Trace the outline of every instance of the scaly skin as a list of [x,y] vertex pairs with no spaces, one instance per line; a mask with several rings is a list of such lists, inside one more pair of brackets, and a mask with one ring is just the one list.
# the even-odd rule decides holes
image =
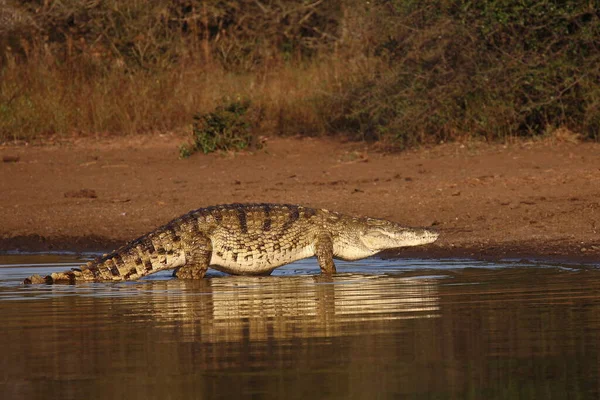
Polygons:
[[367,257],[386,249],[420,245],[434,242],[439,234],[427,229],[403,227],[393,222],[365,217],[358,218],[322,209],[318,210],[301,206],[282,204],[230,204],[198,209],[190,212],[125,245],[111,253],[70,271],[54,273],[45,277],[34,275],[26,279],[23,283],[66,283],[134,280],[162,270],[173,269],[177,278],[202,279],[209,267],[232,274],[245,275],[268,275],[276,268],[297,260],[313,256],[317,257],[322,273],[331,274],[336,272],[334,259],[355,260]]

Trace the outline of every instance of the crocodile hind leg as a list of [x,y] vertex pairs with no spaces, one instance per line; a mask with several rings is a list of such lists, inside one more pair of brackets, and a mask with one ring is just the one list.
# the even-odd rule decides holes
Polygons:
[[333,244],[332,240],[330,236],[326,234],[321,234],[323,235],[318,236],[315,247],[315,254],[321,269],[322,274],[326,274],[328,275],[336,273],[336,268],[333,259]]
[[197,238],[185,249],[186,259],[185,265],[175,269],[173,275],[174,276],[180,279],[202,279],[207,271],[211,257],[212,247],[210,239],[206,237]]

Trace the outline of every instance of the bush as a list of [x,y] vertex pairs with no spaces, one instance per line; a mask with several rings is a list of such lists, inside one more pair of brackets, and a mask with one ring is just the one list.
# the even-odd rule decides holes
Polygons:
[[212,63],[229,70],[247,71],[276,62],[311,57],[324,50],[331,50],[334,44],[340,18],[341,1],[310,3],[304,0],[294,0],[261,2],[250,0],[223,0],[216,2],[201,0],[180,1],[176,0],[129,1],[115,0],[94,1],[86,0],[66,0],[58,2],[43,0],[15,1],[13,6],[5,1],[0,1],[0,59],[6,50],[3,41],[7,42],[14,52],[27,57],[32,43],[40,42],[64,59],[93,55],[99,62],[109,63],[116,61],[132,69],[163,69],[183,61],[197,61],[208,67]]
[[547,0],[504,1],[484,0],[475,2],[434,0],[416,2],[397,0],[375,5],[372,10],[374,23],[371,28],[374,53],[388,64],[376,76],[340,90],[331,96],[333,112],[328,123],[334,130],[351,132],[355,138],[370,140],[385,140],[402,147],[425,141],[447,140],[461,136],[482,136],[488,139],[501,139],[509,135],[529,136],[542,134],[550,128],[564,126],[596,140],[600,135],[598,111],[600,107],[600,11],[587,2]]
[[220,106],[213,112],[195,115],[193,127],[193,143],[190,145],[185,144],[180,147],[180,158],[186,158],[195,152],[199,150],[206,154],[219,150],[229,151],[230,150],[242,150],[257,144],[251,132],[252,123],[248,121],[246,115],[250,105],[250,101],[235,101],[225,106]]

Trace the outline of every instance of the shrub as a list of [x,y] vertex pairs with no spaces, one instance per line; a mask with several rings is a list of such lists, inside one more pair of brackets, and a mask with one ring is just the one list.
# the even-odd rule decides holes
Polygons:
[[600,106],[600,13],[590,2],[547,0],[482,0],[477,2],[440,0],[416,1],[397,0],[384,3],[375,3],[371,11],[372,19],[370,30],[375,54],[388,64],[376,76],[343,88],[331,96],[333,114],[329,114],[329,123],[334,131],[350,132],[357,139],[389,141],[401,147],[425,141],[447,140],[460,136],[482,136],[488,139],[501,139],[509,135],[531,136],[546,133],[549,127],[565,126],[590,138],[598,138],[600,134],[598,110]]
[[231,150],[241,150],[257,144],[251,132],[252,124],[247,118],[247,113],[250,106],[250,101],[235,101],[223,106],[217,107],[215,111],[208,113],[199,113],[194,116],[193,131],[193,144],[185,144],[180,147],[180,158],[186,158],[195,152],[200,150],[205,154],[220,150],[228,151]]

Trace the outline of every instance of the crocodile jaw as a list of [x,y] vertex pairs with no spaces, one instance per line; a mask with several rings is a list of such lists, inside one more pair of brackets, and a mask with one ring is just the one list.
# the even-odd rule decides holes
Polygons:
[[384,250],[405,247],[409,247],[428,244],[433,242],[438,239],[439,233],[427,229],[419,228],[396,228],[392,230],[382,229],[378,227],[364,232],[354,232],[350,237],[346,236],[334,242],[334,257],[346,260],[356,260],[368,257],[376,254]]
[[365,247],[376,252],[394,248],[409,247],[433,243],[439,237],[439,233],[423,228],[401,228],[396,230],[380,229],[369,231],[362,235],[360,239]]

